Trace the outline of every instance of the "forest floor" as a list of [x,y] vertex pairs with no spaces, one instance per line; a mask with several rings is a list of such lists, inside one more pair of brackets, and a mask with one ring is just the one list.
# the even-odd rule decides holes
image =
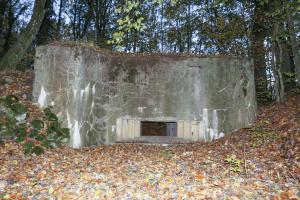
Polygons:
[[[199,142],[191,144],[164,147],[157,145],[123,144],[75,149],[67,147],[51,149],[39,156],[24,156],[21,145],[11,141],[5,141],[0,148],[0,198],[13,199],[149,199],[300,199],[300,95],[290,95],[286,102],[279,104],[275,103],[259,108],[257,121],[253,127],[236,131],[210,143]],[[28,71],[24,73],[14,72],[0,73],[0,96],[13,93],[18,96],[31,108],[32,115],[38,112],[38,108],[30,102],[32,73]]]

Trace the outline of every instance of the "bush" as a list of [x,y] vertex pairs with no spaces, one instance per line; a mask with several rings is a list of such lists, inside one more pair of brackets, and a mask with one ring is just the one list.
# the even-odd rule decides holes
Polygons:
[[226,159],[225,157],[225,161],[229,166],[229,170],[228,168],[227,173],[229,173],[234,172],[232,173],[237,173],[241,172],[241,169],[240,169],[242,161],[236,158],[237,157],[233,154],[234,155],[227,155]]
[[57,116],[48,108],[43,110],[43,116],[39,119],[35,119],[30,122],[27,122],[28,114],[27,108],[23,104],[19,102],[18,98],[12,95],[0,98],[0,138],[4,136],[13,137],[17,142],[21,142],[23,145],[24,154],[34,154],[39,155],[43,153],[45,148],[49,148],[61,146],[61,145],[66,143],[69,139],[69,128],[62,128],[61,124],[58,120]]

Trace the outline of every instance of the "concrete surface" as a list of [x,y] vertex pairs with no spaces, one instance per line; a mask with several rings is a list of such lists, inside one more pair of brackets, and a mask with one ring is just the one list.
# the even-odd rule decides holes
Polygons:
[[35,77],[33,95],[35,101],[42,107],[52,105],[54,110],[62,121],[64,125],[70,128],[72,133],[70,143],[75,148],[91,145],[108,144],[141,136],[141,121],[177,122],[177,137],[195,141],[201,140],[208,141],[218,138],[235,129],[248,126],[255,120],[256,106],[253,71],[251,62],[246,58],[224,57],[208,57],[169,55],[152,55],[112,53],[78,45],[65,45],[54,44],[38,47],[36,51],[35,64]]

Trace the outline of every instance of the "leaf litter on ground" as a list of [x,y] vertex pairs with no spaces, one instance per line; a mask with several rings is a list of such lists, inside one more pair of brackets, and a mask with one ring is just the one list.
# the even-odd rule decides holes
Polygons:
[[[107,146],[87,147],[80,149],[74,149],[67,147],[56,148],[48,150],[44,154],[37,156],[24,156],[21,145],[11,140],[7,140],[0,144],[0,199],[300,199],[300,95],[293,95],[288,97],[287,101],[281,104],[274,103],[269,106],[259,108],[256,122],[252,127],[238,130],[210,143],[198,142],[189,144],[168,146],[132,144],[116,144]],[[29,109],[30,117],[39,116],[41,112],[36,105],[31,102],[32,82],[33,71],[20,72],[10,71],[8,72],[0,72],[0,92],[2,96],[12,94],[18,97]]]

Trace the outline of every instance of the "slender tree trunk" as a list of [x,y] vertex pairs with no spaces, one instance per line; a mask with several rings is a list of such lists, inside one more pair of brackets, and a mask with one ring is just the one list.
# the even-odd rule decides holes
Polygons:
[[83,37],[87,38],[87,31],[90,24],[91,20],[93,16],[93,2],[94,1],[90,0],[88,1],[87,2],[88,6],[88,10],[84,18],[84,24],[82,29],[81,38],[85,38]]
[[77,14],[78,18],[77,22],[76,37],[77,39],[81,38],[82,30],[81,31],[82,25],[81,26],[82,22],[83,18],[82,20],[83,3],[80,1],[79,0],[78,9],[78,16]]
[[283,56],[284,54],[282,46],[280,42],[278,43],[279,51],[278,60],[277,71],[279,78],[279,82],[280,80],[279,84],[280,94],[279,99],[280,97],[280,102],[284,101],[285,99],[285,88],[284,79],[282,73],[282,65],[284,57]]
[[0,59],[5,53],[3,48],[3,44],[5,43],[4,37],[5,33],[4,29],[5,23],[4,24],[6,10],[8,6],[7,7],[8,3],[7,0],[0,0],[0,28],[1,26],[0,31]]
[[189,3],[188,7],[187,16],[187,28],[188,26],[187,31],[187,53],[189,54],[191,50],[192,40],[192,32],[191,28],[192,30],[191,23],[191,6]]
[[201,37],[199,37],[198,40],[197,46],[198,50],[198,54],[201,54],[202,52],[202,42],[203,44]]
[[77,38],[77,34],[76,36],[77,31],[76,24],[77,26],[76,20],[77,22],[77,10],[78,12],[77,8],[78,10],[77,5],[77,0],[75,0],[74,3],[73,7],[74,11],[73,18],[73,22],[72,24],[73,28],[72,26],[73,32],[73,39],[76,40]]
[[36,40],[35,40],[37,45],[42,45],[47,43],[53,39],[53,37],[55,37],[54,33],[54,29],[53,25],[52,18],[54,15],[53,5],[54,1],[52,0],[46,0],[45,6],[44,8],[45,12],[42,24],[40,26],[38,34],[36,36]]
[[37,34],[42,23],[44,17],[45,11],[44,9],[46,0],[35,0],[35,2],[31,19],[29,23],[25,29],[20,35],[17,40],[13,45],[6,53],[0,62],[0,70],[7,68],[14,68],[21,60]]
[[13,27],[15,19],[14,16],[13,9],[11,3],[10,3],[8,7],[8,28],[4,36],[5,41],[3,51],[4,54],[8,51],[10,47],[13,40]]
[[1,0],[0,3],[0,28],[1,26],[0,31],[0,36],[2,36],[4,29],[3,31],[4,27],[4,22],[6,10],[8,6],[8,1],[6,0]]
[[279,26],[280,26],[278,22],[277,21],[274,25],[273,30],[273,39],[272,48],[275,62],[274,60],[274,70],[276,90],[276,98],[277,102],[281,102],[284,101],[285,97],[285,93],[284,80],[282,72],[283,60],[284,54],[282,44],[279,38]]
[[292,18],[290,13],[288,13],[287,16],[288,29],[291,46],[292,47],[293,57],[295,67],[296,83],[299,87],[300,85],[300,61],[299,48],[299,44],[297,42],[296,36],[294,28],[294,22]]
[[99,4],[99,0],[95,0],[94,3],[94,7],[93,7],[95,18],[96,35],[96,42],[99,46],[101,42],[99,41],[101,40],[100,37],[101,32],[100,28],[101,30],[100,23],[100,19]]
[[[12,44],[14,39],[14,35],[13,34],[14,30],[13,30],[15,23],[20,15],[22,15],[25,11],[27,7],[26,6],[22,6],[18,13],[14,13],[14,9],[16,2],[14,4],[11,2],[9,2],[7,6],[7,16],[4,16],[4,12],[2,17],[6,17],[8,18],[7,23],[7,29],[3,37],[5,41],[4,40],[3,50],[1,53],[0,57],[6,53],[8,51]],[[0,35],[1,37],[1,32]]]
[[136,30],[134,30],[133,35],[133,52],[136,53],[137,51],[138,37],[138,31]]
[[[6,0],[1,0],[0,3],[0,23],[1,27],[3,25],[4,17],[5,12],[8,4],[8,1]],[[4,30],[0,29],[0,33]]]
[[276,32],[274,36],[275,38],[276,36],[276,41],[278,44],[279,51],[281,55],[280,56],[280,69],[282,74],[284,87],[286,93],[293,89],[295,86],[291,76],[293,73],[293,64],[291,47],[292,46],[288,45],[287,37],[284,36],[286,31],[285,23],[281,22],[276,22],[275,27],[276,25]]
[[271,47],[272,45],[272,52],[271,65],[273,72],[275,81],[274,84],[274,90],[277,103],[278,102],[282,101],[280,99],[281,94],[280,96],[280,79],[277,72],[276,59],[276,55],[275,55],[276,50],[276,46],[275,42],[272,42]]
[[161,52],[165,51],[164,50],[164,32],[163,27],[164,11],[164,3],[162,0],[161,6],[161,10],[160,23],[160,27],[161,43]]
[[106,31],[107,25],[109,18],[109,11],[112,1],[102,0],[95,0],[92,6],[93,6],[93,11],[95,19],[96,35],[96,43],[100,46],[106,46]]
[[61,27],[62,15],[64,3],[64,0],[60,0],[59,10],[58,17],[57,25],[56,34],[56,39],[59,39],[60,37],[60,31]]
[[256,2],[253,19],[251,45],[251,53],[254,63],[254,69],[255,81],[257,98],[258,102],[262,102],[267,101],[269,100],[267,84],[267,79],[266,68],[265,55],[264,40],[266,35],[266,31],[264,23],[265,19],[264,9],[260,4],[259,6],[259,2]]

